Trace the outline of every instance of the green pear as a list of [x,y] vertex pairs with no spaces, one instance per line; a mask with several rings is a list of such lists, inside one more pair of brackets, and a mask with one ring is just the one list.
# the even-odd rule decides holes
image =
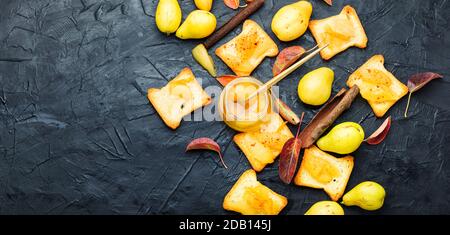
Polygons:
[[306,74],[300,81],[298,85],[298,95],[302,102],[311,105],[321,105],[325,103],[331,96],[332,86],[334,79],[334,72],[330,68],[324,67],[320,68],[312,71]]
[[348,154],[356,151],[364,140],[364,131],[362,127],[358,124],[353,122],[345,122],[336,126],[326,135],[321,138],[317,141],[317,146],[321,149],[325,151],[332,152],[340,154]]
[[379,184],[375,182],[370,181],[366,181],[359,184],[344,195],[342,203],[347,206],[358,206],[363,209],[371,211],[379,209],[383,206],[384,200],[386,193],[383,187]]

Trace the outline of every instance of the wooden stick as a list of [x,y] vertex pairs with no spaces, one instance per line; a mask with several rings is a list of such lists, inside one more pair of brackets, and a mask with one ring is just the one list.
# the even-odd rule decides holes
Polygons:
[[206,49],[210,48],[220,40],[224,37],[237,26],[245,20],[251,15],[264,5],[264,0],[255,0],[251,2],[244,9],[240,11],[229,20],[220,28],[209,37],[205,40],[204,45]]
[[290,74],[317,54],[326,47],[329,45],[327,44],[317,49],[310,54],[306,56],[288,68],[276,76],[274,77],[263,85],[259,87],[259,89],[246,98],[246,101],[250,100],[256,96],[260,93],[266,91],[272,87],[274,85]]

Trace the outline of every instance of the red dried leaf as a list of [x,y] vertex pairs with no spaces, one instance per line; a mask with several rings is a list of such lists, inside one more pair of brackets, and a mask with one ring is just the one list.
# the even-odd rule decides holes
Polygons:
[[443,78],[443,76],[439,74],[432,72],[426,72],[424,73],[420,73],[412,75],[408,81],[407,84],[409,91],[408,99],[407,104],[404,115],[405,119],[407,117],[407,113],[409,108],[410,101],[412,93],[420,89],[430,82],[435,79],[442,78]]
[[281,51],[277,57],[273,67],[273,76],[276,76],[293,64],[305,53],[305,49],[303,47],[299,46],[292,46],[286,48]]
[[279,176],[282,181],[287,184],[290,184],[297,168],[297,165],[300,152],[302,146],[301,141],[298,137],[300,132],[302,122],[304,115],[303,111],[300,121],[297,133],[295,137],[288,140],[284,145],[280,154],[279,171]]
[[409,89],[409,92],[413,93],[421,88],[431,81],[438,78],[443,78],[443,76],[439,74],[431,72],[427,72],[423,73],[419,73],[411,76],[409,80],[408,81],[407,85]]
[[324,2],[325,2],[329,5],[331,6],[332,4],[332,0],[324,0]]
[[235,75],[223,75],[221,76],[220,76],[216,78],[221,85],[224,86],[225,86],[232,81],[237,78],[239,77]]
[[218,153],[221,161],[225,168],[228,168],[224,162],[223,159],[221,152],[220,146],[213,140],[209,138],[203,137],[204,138],[200,138],[192,140],[187,146],[186,149],[186,151],[193,150],[210,150],[214,151]]
[[380,143],[384,140],[388,133],[390,129],[391,123],[391,116],[389,116],[375,132],[374,132],[365,140],[366,142],[367,143],[371,145],[376,145]]
[[240,0],[224,0],[224,4],[230,8],[235,10],[235,9],[239,8],[240,4]]

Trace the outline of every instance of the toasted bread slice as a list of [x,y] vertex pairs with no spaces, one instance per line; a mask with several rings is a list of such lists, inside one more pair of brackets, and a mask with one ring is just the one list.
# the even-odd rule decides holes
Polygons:
[[280,213],[283,208],[287,205],[287,198],[278,194],[257,181],[256,172],[252,169],[245,171],[227,194],[223,202],[223,208],[227,210],[238,212],[244,215],[276,215]]
[[352,74],[350,76],[347,81],[347,85],[351,87],[355,85],[359,86],[360,92],[362,97],[367,100],[377,117],[382,117],[389,109],[392,106],[401,98],[408,93],[408,87],[402,83],[391,73],[384,68],[384,57],[381,55],[376,55],[372,57]]
[[246,20],[243,25],[243,29],[241,33],[232,40],[216,49],[215,53],[220,58],[231,68],[236,75],[241,76],[249,76],[252,72],[262,61],[267,56],[272,57],[278,55],[278,48],[276,44],[264,30],[254,21],[250,20]]
[[337,54],[353,46],[364,48],[367,46],[368,39],[361,23],[355,9],[348,5],[342,9],[339,15],[332,16],[321,20],[311,20],[309,24],[309,28],[313,36],[320,47],[324,46],[327,44],[329,45],[319,53],[324,60],[328,60]]
[[333,201],[337,201],[343,195],[354,165],[353,158],[352,156],[348,156],[341,158],[336,158],[324,152],[315,146],[313,146],[305,150],[302,162],[299,171],[295,177],[294,182],[296,185],[322,189],[328,194]]
[[280,153],[286,141],[293,137],[292,133],[278,113],[271,113],[268,122],[261,126],[258,131],[241,133],[235,135],[233,140],[243,152],[249,161],[253,169],[258,172],[263,170],[266,165],[274,162],[274,161]]
[[160,89],[154,88],[148,88],[148,98],[150,102],[168,127],[175,129],[180,125],[181,121],[184,116],[201,107],[210,103],[211,99],[203,89],[195,78],[193,73],[189,68],[185,68],[171,81],[167,85]]

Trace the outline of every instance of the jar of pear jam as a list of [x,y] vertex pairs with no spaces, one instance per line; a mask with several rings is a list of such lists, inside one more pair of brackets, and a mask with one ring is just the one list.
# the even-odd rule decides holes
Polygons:
[[252,77],[242,77],[234,80],[225,86],[225,87],[221,94],[218,105],[219,114],[222,119],[227,125],[233,129],[241,132],[245,132],[258,130],[261,125],[268,121],[268,115],[271,111],[271,97],[268,91],[262,92],[248,101],[244,101],[251,95],[263,84],[258,80]]

